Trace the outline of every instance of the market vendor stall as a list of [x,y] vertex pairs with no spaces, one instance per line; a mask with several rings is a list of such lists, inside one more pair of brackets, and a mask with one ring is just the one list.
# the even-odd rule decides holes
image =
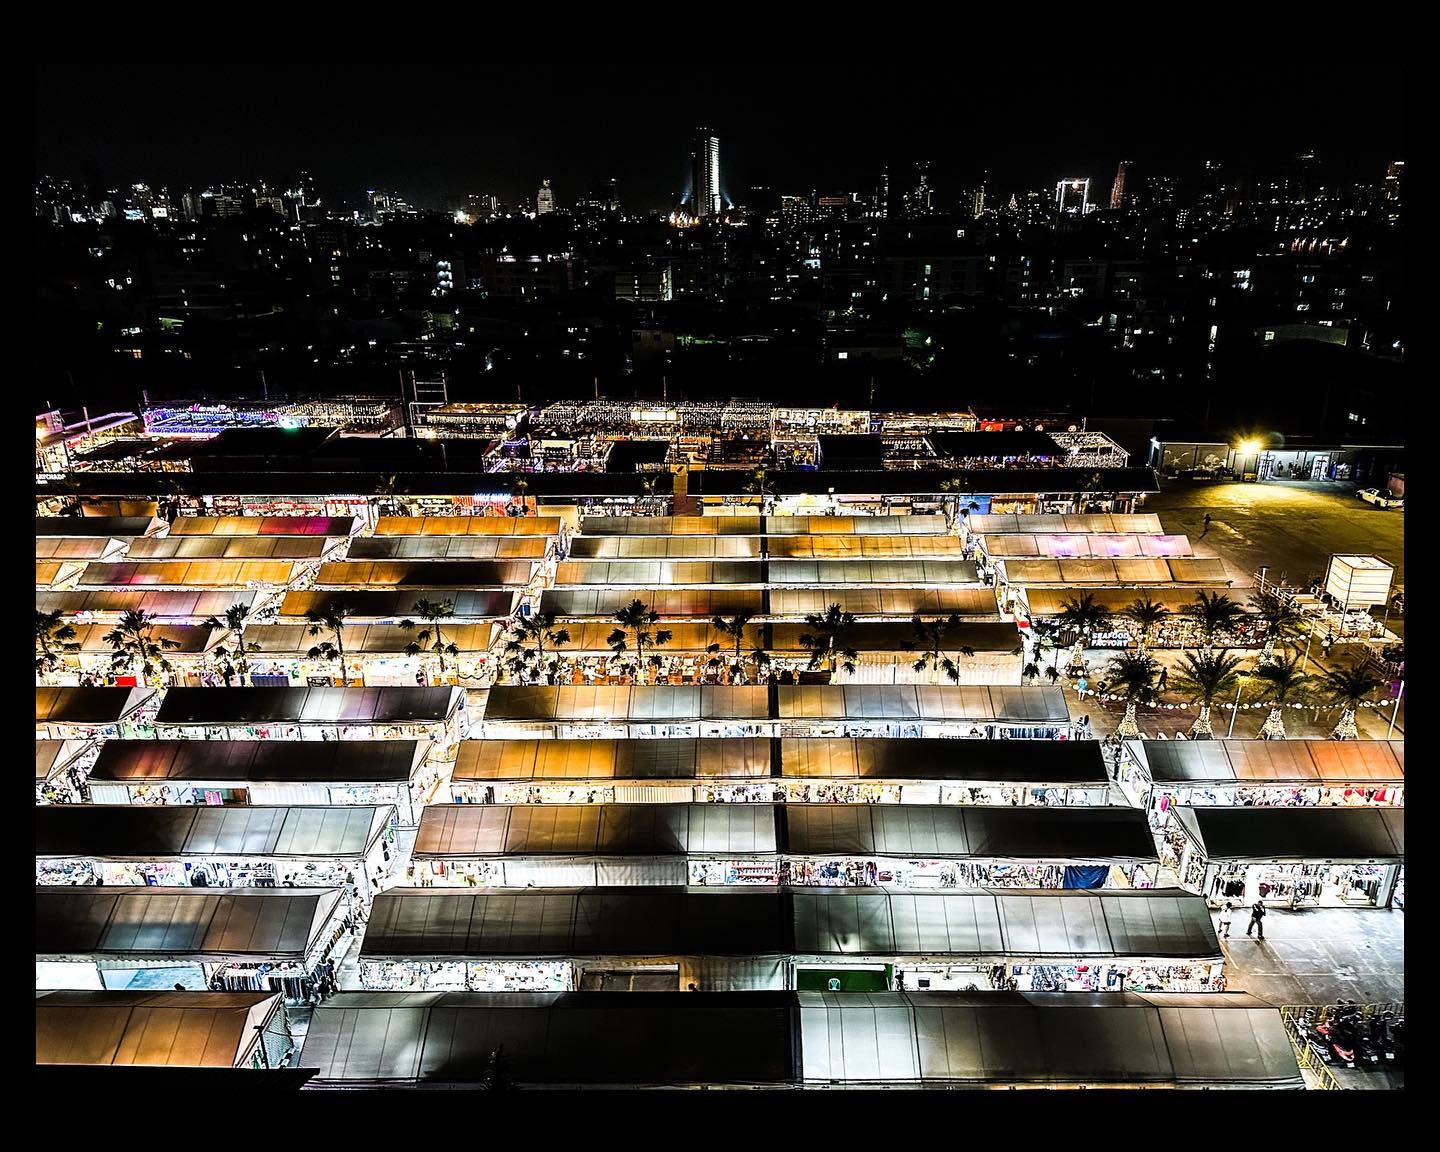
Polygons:
[[971,535],[971,539],[979,553],[990,563],[1027,558],[1076,559],[1119,559],[1149,557],[1182,558],[1194,556],[1189,539],[1185,535],[1075,534],[1058,533],[1038,534]]
[[127,560],[152,562],[162,560],[285,560],[318,564],[323,556],[335,550],[344,541],[340,539],[315,536],[228,536],[170,535],[134,541],[126,553]]
[[301,575],[313,570],[302,563],[283,560],[219,560],[211,559],[87,564],[78,581],[79,588],[128,588],[141,587],[192,590],[206,588],[243,590],[250,588],[283,589],[293,584]]
[[962,559],[963,546],[958,537],[947,535],[897,535],[715,536],[683,535],[666,537],[646,534],[641,536],[576,536],[572,541],[567,558],[573,561],[634,560],[730,560],[753,559],[791,560]]
[[[791,804],[781,810],[781,882],[799,886],[929,888],[1155,888],[1159,859],[1144,813],[1130,808],[1076,808]],[[725,883],[723,874],[691,868],[691,883]]]
[[530,560],[536,562],[543,561],[554,546],[554,541],[545,537],[493,536],[386,536],[358,537],[350,543],[348,561],[443,561]]
[[1061,689],[1049,687],[874,685],[699,686],[674,684],[630,686],[495,686],[485,693],[478,735],[488,738],[561,738],[819,736],[874,737],[1063,738],[1070,733],[1069,713]]
[[1053,533],[1070,534],[1114,533],[1144,535],[1161,535],[1164,531],[1158,515],[1145,513],[1118,514],[971,514],[962,519],[963,534],[967,537],[1014,534],[1029,535]]
[[1290,908],[1302,906],[1388,908],[1404,861],[1404,809],[1174,807],[1165,830],[1170,838],[1165,848],[1185,886],[1204,895],[1215,907],[1230,901],[1242,908],[1257,901]]
[[394,805],[400,827],[413,827],[418,821],[419,811],[442,786],[450,767],[446,761],[426,758],[431,743],[419,740],[329,741],[316,748],[312,742],[274,741],[155,740],[108,740],[101,749],[89,776],[89,795],[96,804],[177,805]]
[[357,560],[322,564],[313,586],[316,590],[384,590],[404,588],[495,589],[524,587],[534,575],[535,562],[528,560],[375,561]]
[[556,537],[562,529],[562,519],[552,516],[492,516],[478,515],[381,516],[377,519],[374,537],[412,537],[435,538],[463,536],[482,537]]
[[992,621],[998,619],[997,604],[994,590],[986,587],[899,588],[887,587],[833,586],[808,588],[800,587],[773,588],[767,592],[767,614],[773,619],[803,620],[809,614],[824,614],[832,604],[838,604],[842,611],[861,617],[883,617],[895,620],[909,620],[916,615],[946,617],[955,614],[967,621]]
[[1220,559],[1170,559],[1148,557],[1129,559],[1041,559],[1029,558],[996,560],[993,566],[1003,602],[1010,594],[1008,590],[1018,586],[1028,590],[1036,586],[1094,586],[1102,588],[1133,588],[1144,589],[1183,586],[1214,588],[1229,586],[1230,579]]
[[170,523],[168,530],[169,536],[228,537],[318,537],[343,540],[354,533],[359,522],[354,516],[276,516],[247,515],[243,516],[180,516]]
[[343,890],[350,913],[363,915],[393,855],[395,813],[392,807],[227,807],[99,805],[46,806],[36,810],[36,884],[220,888],[333,888]]
[[[665,587],[646,592],[640,598],[663,620],[709,620],[717,616],[731,616],[742,613],[755,617],[766,615],[770,593],[762,589],[747,588],[725,589],[698,589]],[[612,620],[616,611],[627,606],[636,596],[632,593],[593,588],[577,589],[545,589],[541,595],[540,612],[565,620]]]
[[348,687],[266,688],[240,687],[232,688],[170,688],[155,718],[155,733],[162,737],[211,740],[287,739],[294,740],[426,740],[432,745],[431,755],[443,758],[443,750],[466,735],[465,692],[460,688],[398,687],[370,688]]
[[507,619],[513,614],[520,593],[516,590],[487,590],[437,587],[405,590],[291,591],[285,593],[278,612],[279,623],[307,621],[312,612],[323,616],[342,606],[347,610],[347,620],[354,623],[397,623],[402,620],[421,618],[416,606],[422,600],[433,603],[450,602],[452,614],[447,620],[472,623]]
[[[1007,613],[1034,624],[1059,625],[1068,602],[1083,601],[1085,597],[1110,615],[1102,630],[1086,636],[1087,648],[1124,648],[1139,645],[1143,627],[1122,614],[1138,600],[1147,600],[1166,609],[1171,615],[1150,627],[1147,647],[1151,649],[1195,648],[1207,640],[1197,619],[1192,615],[1201,594],[1231,596],[1230,589],[1223,583],[1212,587],[1122,588],[1007,586],[1002,606]],[[1236,619],[1207,638],[1212,647],[1249,648],[1262,646],[1267,638],[1265,626],[1239,598],[1231,600],[1241,612]],[[1071,633],[1063,632],[1062,645]]]
[[652,535],[665,536],[696,535],[786,536],[843,535],[939,535],[948,532],[944,517],[935,515],[819,516],[761,516],[741,513],[732,515],[636,517],[586,516],[582,522],[582,535],[587,537]]
[[[409,630],[396,623],[346,623],[342,626],[340,643],[345,653],[343,679],[348,683],[374,687],[453,682],[463,687],[488,685],[494,677],[490,650],[498,635],[491,623],[436,624],[424,619]],[[252,675],[266,677],[266,684],[277,684],[282,676],[292,685],[307,685],[341,676],[335,658],[308,655],[318,643],[308,624],[255,625],[246,630],[246,642],[255,648],[246,658]],[[430,630],[433,639],[436,626],[446,647],[452,645],[459,651],[446,656],[443,670],[435,653],[417,641],[417,629]],[[414,645],[426,650],[414,653],[407,651]],[[334,642],[333,629],[325,634]]]
[[701,867],[718,869],[732,883],[777,883],[776,808],[761,804],[490,805],[432,805],[423,812],[412,856],[413,882],[419,886],[528,887],[682,884]]
[[177,992],[168,990],[147,992],[105,991],[51,991],[38,994],[35,1001],[35,1064],[60,1066],[271,1069],[287,1064],[295,1046],[278,995],[264,992]]
[[392,890],[377,897],[362,949],[360,974],[364,987],[379,991],[458,991],[681,990],[693,985],[708,992],[791,988],[858,992],[986,989],[1083,992],[1223,990],[1222,956],[1204,899],[1182,891],[977,893],[649,888],[592,888],[513,892]]
[[771,776],[771,741],[767,739],[720,739],[697,740],[531,739],[469,740],[460,743],[448,791],[455,803],[542,804],[612,803],[771,802],[776,798]]
[[223,618],[232,606],[241,606],[253,612],[260,607],[265,594],[255,590],[201,591],[149,591],[103,589],[99,590],[36,594],[36,610],[43,613],[58,611],[77,624],[99,621],[113,623],[126,611],[139,611],[158,624],[198,624],[212,616]]
[[55,740],[37,739],[35,743],[35,804],[67,804],[80,802],[83,797],[82,787],[90,764],[96,757],[96,743],[86,739]]
[[597,1088],[760,1086],[775,1088],[1012,1088],[1303,1089],[1304,1083],[1279,1010],[1245,994],[1116,994],[1089,998],[1069,993],[874,993],[864,996],[806,992],[746,991],[695,996],[681,991],[640,996],[586,993],[341,993],[316,1010],[306,1038],[302,1064],[318,1069],[312,1088],[475,1087],[493,1077],[492,1053],[505,1051],[507,1078],[518,1087]]
[[165,522],[154,516],[36,516],[34,527],[35,538],[101,538],[121,543],[155,534],[165,528]]
[[344,934],[347,918],[342,891],[331,889],[238,889],[99,887],[36,887],[35,892],[36,989],[72,988],[132,990],[169,989],[180,983],[187,989],[280,992],[288,1004],[315,998],[315,974]]
[[[115,626],[109,623],[74,624],[76,650],[60,655],[58,665],[46,675],[50,680],[73,684],[93,682],[117,674],[133,674],[133,668],[126,664],[116,665],[117,648],[108,640]],[[172,667],[170,674],[178,678],[197,677],[191,683],[198,683],[201,672],[213,663],[212,650],[226,640],[226,633],[198,624],[154,625],[149,634],[156,642],[168,641],[171,646],[164,649],[164,658]]]
[[1126,741],[1116,778],[1133,802],[1149,809],[1157,826],[1171,806],[1207,807],[1224,806],[1285,807],[1404,807],[1404,744],[1400,741],[1336,741],[1304,740],[1270,741],[1146,741]]
[[140,736],[149,735],[158,702],[156,689],[132,687],[37,687],[35,691],[36,739],[66,740]]

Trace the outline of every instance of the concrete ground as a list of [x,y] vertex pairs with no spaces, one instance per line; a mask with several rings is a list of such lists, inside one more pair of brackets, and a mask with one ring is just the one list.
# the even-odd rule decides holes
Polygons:
[[1220,941],[1226,956],[1226,972],[1230,990],[1248,992],[1276,1006],[1330,1004],[1341,997],[1365,1004],[1404,1001],[1404,913],[1398,910],[1335,908],[1288,910],[1273,908],[1265,920],[1265,941],[1244,937],[1246,919],[1237,912],[1230,939]]
[[[1140,510],[1157,514],[1168,532],[1188,534],[1199,556],[1220,556],[1237,587],[1249,587],[1262,564],[1270,568],[1266,579],[1299,584],[1312,574],[1323,574],[1333,553],[1374,554],[1395,566],[1395,585],[1404,586],[1404,511],[1378,509],[1357,499],[1353,483],[1265,481],[1248,483],[1165,480],[1160,494],[1150,497]],[[1213,517],[1207,533],[1202,519],[1207,513]]]

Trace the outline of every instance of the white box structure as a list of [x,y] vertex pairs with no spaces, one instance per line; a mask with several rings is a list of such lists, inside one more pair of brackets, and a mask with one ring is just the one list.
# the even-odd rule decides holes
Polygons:
[[1332,555],[1326,581],[1326,591],[1339,604],[1347,610],[1364,610],[1387,603],[1393,577],[1393,567],[1379,558],[1371,555]]

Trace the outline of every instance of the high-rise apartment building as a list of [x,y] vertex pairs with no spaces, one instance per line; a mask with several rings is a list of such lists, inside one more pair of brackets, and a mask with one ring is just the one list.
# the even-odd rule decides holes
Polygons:
[[704,218],[718,215],[724,210],[721,189],[720,149],[719,138],[709,128],[697,128],[692,153],[692,203],[695,217]]
[[1123,159],[1118,165],[1111,191],[1109,205],[1110,209],[1117,210],[1125,207],[1127,200],[1127,179],[1133,166],[1133,162]]
[[549,179],[544,179],[536,198],[536,210],[538,216],[552,213],[556,210],[556,203]]

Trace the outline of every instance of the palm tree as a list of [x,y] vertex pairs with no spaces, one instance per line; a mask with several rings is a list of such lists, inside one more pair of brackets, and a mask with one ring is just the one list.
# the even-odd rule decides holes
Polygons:
[[307,612],[307,618],[310,622],[306,632],[313,637],[329,632],[333,638],[325,640],[308,650],[307,657],[313,660],[334,660],[340,668],[341,686],[348,686],[348,677],[345,665],[345,653],[342,633],[351,610],[342,603],[331,603],[322,608]]
[[838,604],[831,604],[824,613],[806,614],[805,622],[814,632],[803,633],[799,639],[800,644],[811,651],[808,667],[814,669],[825,663],[833,678],[838,666],[848,674],[854,674],[859,656],[858,650],[841,646],[842,637],[856,624],[856,617]]
[[144,610],[126,609],[117,624],[104,638],[114,651],[111,660],[112,670],[119,672],[128,670],[134,673],[142,685],[157,672],[169,672],[174,668],[165,656],[166,652],[179,647],[179,642],[155,634],[156,622]]
[[1156,695],[1155,684],[1160,665],[1152,658],[1140,652],[1134,653],[1125,652],[1112,658],[1107,666],[1107,674],[1113,690],[1125,698],[1126,708],[1124,717],[1117,729],[1117,735],[1123,738],[1138,738],[1140,734],[1137,719],[1138,705],[1154,701]]
[[60,666],[63,655],[77,653],[81,647],[76,641],[77,632],[73,625],[65,621],[62,611],[42,612],[35,610],[36,673],[43,675],[52,672]]
[[1203,651],[1209,652],[1217,633],[1231,629],[1244,614],[1244,610],[1223,593],[1197,592],[1195,603],[1184,608],[1186,615],[1194,619],[1201,634]]
[[963,514],[967,514],[974,506],[967,503],[963,511],[960,506],[960,498],[958,494],[964,492],[967,487],[966,481],[958,477],[949,477],[940,482],[939,489],[942,493],[951,494],[945,505],[946,519],[947,528],[953,528],[957,519]]
[[1258,665],[1252,674],[1252,682],[1258,682],[1262,701],[1270,706],[1270,712],[1260,732],[1260,739],[1287,739],[1287,734],[1284,726],[1283,709],[1287,704],[1301,704],[1308,699],[1312,678],[1303,672],[1302,657],[1293,654],[1288,657],[1276,655]]
[[1266,660],[1271,659],[1277,642],[1282,644],[1303,630],[1304,617],[1292,600],[1268,591],[1261,591],[1250,602],[1253,613],[1267,625],[1267,637],[1262,656]]
[[[636,683],[641,682],[645,660],[645,650],[647,646],[657,648],[669,643],[674,633],[668,630],[652,630],[659,619],[659,614],[645,605],[643,601],[635,598],[630,605],[617,611],[613,618],[620,625],[607,636],[607,643],[618,658],[629,649],[632,638],[636,657]],[[651,655],[649,663],[658,668],[660,661],[659,657]]]
[[750,479],[744,487],[744,491],[749,494],[758,496],[761,515],[767,514],[777,493],[773,483],[770,479],[766,468],[760,467],[753,472]]
[[1228,648],[1215,653],[1208,648],[1198,653],[1185,653],[1170,684],[1186,703],[1198,703],[1201,710],[1189,730],[1192,739],[1213,739],[1211,712],[1215,700],[1235,690],[1239,682],[1242,659],[1228,655]]
[[1092,593],[1085,593],[1078,598],[1072,597],[1063,601],[1057,619],[1062,628],[1075,631],[1077,637],[1072,648],[1067,670],[1083,669],[1083,656],[1086,638],[1099,630],[1109,621],[1109,612],[1095,601]]
[[[756,614],[744,611],[738,611],[728,618],[717,615],[712,620],[712,626],[723,635],[733,638],[734,644],[734,664],[732,668],[732,677],[737,676],[743,662],[742,651],[745,630]],[[718,651],[719,645],[710,646]]]
[[526,503],[526,494],[530,485],[523,477],[518,477],[512,483],[513,495],[512,502],[506,506],[506,515],[513,517],[522,517],[528,515],[528,507]]
[[1141,628],[1139,651],[1144,652],[1148,646],[1153,629],[1164,623],[1171,615],[1170,609],[1154,601],[1148,595],[1138,598],[1122,610],[1121,615]]
[[[458,657],[460,650],[456,644],[445,642],[441,629],[441,622],[450,619],[454,613],[454,602],[450,600],[433,601],[421,598],[413,605],[415,614],[430,625],[416,632],[415,641],[406,646],[406,654],[410,656],[420,655],[427,647],[437,655],[442,683],[445,678],[445,656]],[[417,630],[416,620],[407,618],[400,621],[398,627],[408,632]]]
[[1358,709],[1387,683],[1367,660],[1356,660],[1342,667],[1329,670],[1324,673],[1321,691],[1329,702],[1342,708],[1342,715],[1329,737],[1335,740],[1354,740],[1358,738],[1356,718]]
[[[917,614],[911,619],[916,641],[902,641],[901,650],[918,653],[912,668],[919,673],[929,668],[932,672],[932,683],[941,671],[954,683],[959,683],[960,671],[956,660],[947,652],[948,642],[963,625],[959,613],[953,613],[948,617],[927,621]],[[972,647],[961,646],[956,650],[958,655],[973,659],[975,653]],[[1037,667],[1034,675],[1040,675]]]
[[536,676],[544,675],[547,683],[553,684],[559,662],[558,657],[547,661],[546,645],[562,646],[569,643],[571,638],[568,629],[555,627],[556,615],[553,611],[516,619],[510,626],[510,634],[504,649],[507,670],[518,680],[523,680],[532,668]]
[[396,498],[398,487],[398,475],[386,475],[380,477],[375,485],[376,507],[377,515],[396,515]]
[[232,660],[238,670],[242,685],[249,670],[248,653],[259,651],[259,644],[247,643],[244,635],[251,613],[250,607],[242,603],[235,603],[225,610],[223,618],[213,615],[204,620],[202,625],[216,631],[226,631],[230,647],[222,645],[215,648],[215,655],[224,661],[224,677],[227,688],[235,670],[231,665]]

